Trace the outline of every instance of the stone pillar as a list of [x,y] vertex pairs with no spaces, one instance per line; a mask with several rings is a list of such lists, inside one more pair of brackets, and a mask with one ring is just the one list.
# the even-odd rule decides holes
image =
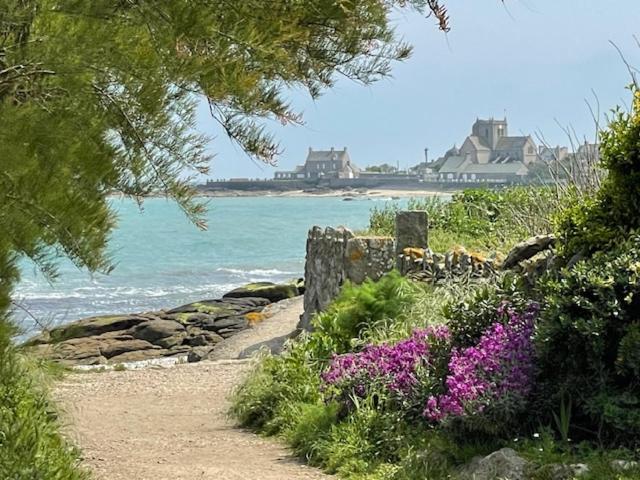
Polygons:
[[396,266],[402,273],[403,269],[402,254],[404,249],[409,247],[427,249],[428,247],[428,219],[426,211],[418,210],[413,211],[401,211],[396,214],[396,229],[395,233],[396,243]]
[[309,232],[306,251],[305,276],[304,313],[297,328],[309,330],[311,319],[314,313],[324,310],[338,294],[345,278],[345,255],[347,243],[354,235],[349,229],[342,227],[335,229],[328,227],[324,230],[315,225]]

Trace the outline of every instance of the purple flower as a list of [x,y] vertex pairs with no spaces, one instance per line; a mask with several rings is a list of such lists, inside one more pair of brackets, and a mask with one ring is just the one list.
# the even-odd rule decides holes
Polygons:
[[536,304],[531,304],[523,314],[519,314],[507,303],[502,303],[498,309],[499,314],[508,318],[506,324],[496,322],[488,328],[475,346],[463,349],[454,349],[449,362],[449,374],[445,380],[445,393],[427,398],[423,415],[431,421],[438,422],[452,416],[464,416],[483,412],[487,406],[505,398],[519,406],[523,404],[530,391],[534,364],[534,349],[532,338],[534,322],[540,307]]
[[428,367],[430,358],[430,343],[434,341],[448,341],[450,337],[449,329],[443,326],[414,330],[410,337],[393,345],[385,344],[366,346],[360,353],[351,353],[334,357],[328,369],[321,377],[325,387],[334,387],[343,392],[349,392],[364,398],[372,385],[381,386],[390,392],[400,397],[410,396],[418,382],[418,369],[422,366]]

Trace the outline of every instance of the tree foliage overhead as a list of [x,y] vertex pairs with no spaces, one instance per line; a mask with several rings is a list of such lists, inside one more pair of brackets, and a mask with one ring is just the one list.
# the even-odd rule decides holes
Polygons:
[[304,88],[315,98],[342,76],[367,85],[389,74],[391,62],[407,58],[411,48],[396,38],[388,17],[394,8],[410,8],[436,17],[440,29],[449,30],[446,9],[436,0],[77,0],[0,0],[0,297],[7,294],[17,277],[16,259],[22,255],[32,258],[49,274],[55,273],[53,260],[60,254],[68,255],[77,265],[94,270],[109,269],[104,247],[115,220],[106,198],[113,191],[139,198],[159,192],[175,198],[189,217],[199,223],[204,209],[195,199],[183,172],[206,173],[209,159],[205,150],[208,138],[193,129],[196,105],[205,99],[220,128],[255,158],[273,164],[280,148],[263,125],[268,118],[285,124],[300,123],[302,119],[285,98],[291,88]]

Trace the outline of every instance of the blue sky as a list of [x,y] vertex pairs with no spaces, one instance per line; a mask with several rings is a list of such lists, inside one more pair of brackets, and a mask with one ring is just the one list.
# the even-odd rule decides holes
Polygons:
[[[592,91],[596,92],[602,113],[629,100],[624,86],[631,82],[626,68],[610,41],[616,42],[631,63],[640,67],[640,50],[633,36],[640,35],[640,0],[505,0],[506,7],[498,0],[448,0],[452,29],[447,35],[437,30],[433,20],[402,12],[393,18],[399,35],[415,47],[410,60],[394,65],[393,76],[366,88],[344,79],[315,102],[301,94],[292,94],[291,101],[304,116],[305,125],[300,127],[273,128],[283,149],[277,169],[289,169],[303,162],[308,148],[321,149],[348,147],[352,160],[361,166],[383,163],[399,164],[403,168],[423,161],[426,146],[431,157],[439,156],[454,143],[460,144],[469,131],[476,117],[508,117],[510,134],[535,134],[540,131],[550,144],[567,144],[566,136],[558,125],[569,125],[582,137],[594,138],[594,124],[585,100],[596,106]],[[214,137],[209,148],[216,155],[212,163],[210,178],[253,177],[272,177],[276,168],[254,163],[222,134],[203,108],[198,117],[199,129]]]

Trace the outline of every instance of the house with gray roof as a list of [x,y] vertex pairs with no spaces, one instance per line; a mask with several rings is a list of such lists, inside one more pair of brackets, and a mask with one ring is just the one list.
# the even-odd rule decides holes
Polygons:
[[277,180],[308,179],[312,180],[324,178],[341,178],[346,179],[359,177],[359,168],[352,163],[346,147],[342,150],[337,150],[333,147],[329,150],[314,150],[310,147],[304,165],[298,165],[293,171],[276,171],[274,178]]
[[444,155],[433,163],[434,178],[440,181],[471,181],[516,182],[521,181],[529,172],[528,166],[537,161],[537,148],[531,136],[509,136],[507,120],[497,120],[492,118],[487,120],[477,119],[473,125],[471,134],[465,140],[459,149],[455,146]]

